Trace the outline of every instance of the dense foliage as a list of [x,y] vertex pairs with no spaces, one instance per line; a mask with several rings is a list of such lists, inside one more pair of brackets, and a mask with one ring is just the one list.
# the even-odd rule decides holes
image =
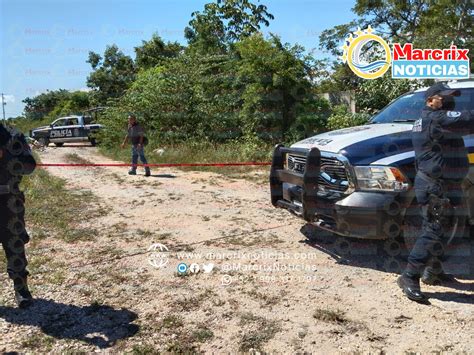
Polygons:
[[90,107],[90,96],[87,92],[79,91],[74,91],[72,92],[62,89],[54,91],[48,91],[31,98],[27,97],[23,102],[25,103],[24,114],[26,119],[33,120],[41,120],[45,118],[55,118],[61,115],[74,114],[81,114],[86,109]]
[[[103,54],[90,52],[87,61],[91,66],[91,72],[87,80],[90,92],[49,91],[32,98],[24,99],[26,120],[43,120],[81,111],[91,106],[104,105],[108,107],[101,119],[107,128],[102,140],[106,147],[116,147],[123,137],[128,113],[135,113],[147,129],[150,141],[162,144],[193,144],[197,142],[242,144],[251,150],[265,144],[284,141],[289,142],[327,130],[365,123],[372,113],[382,108],[401,94],[422,85],[418,81],[394,80],[387,75],[375,80],[363,80],[355,76],[348,66],[332,59],[315,59],[300,46],[284,43],[275,35],[263,36],[260,31],[262,26],[269,26],[273,16],[265,5],[247,0],[216,0],[205,5],[203,10],[192,12],[189,24],[184,30],[187,45],[166,41],[156,34],[135,48],[135,58],[125,55],[114,44],[107,46]],[[350,23],[336,26],[323,32],[320,37],[321,48],[335,55],[339,55],[343,39],[359,26],[364,27],[370,24],[389,41],[413,42],[420,47],[447,47],[450,41],[473,51],[472,18],[466,2],[413,0],[401,2],[394,0],[356,0],[353,10],[358,17]],[[356,101],[357,114],[348,113],[347,107],[329,104],[320,93],[352,90]]]

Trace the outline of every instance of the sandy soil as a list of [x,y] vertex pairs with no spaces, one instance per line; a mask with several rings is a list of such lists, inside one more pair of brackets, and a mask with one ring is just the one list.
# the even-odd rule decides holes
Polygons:
[[[472,352],[474,320],[473,280],[461,280],[450,287],[422,287],[430,297],[431,305],[422,305],[407,300],[396,285],[397,274],[386,270],[388,260],[402,262],[380,252],[384,242],[352,241],[349,253],[342,253],[341,240],[315,230],[287,212],[273,208],[270,203],[265,169],[250,173],[250,179],[241,179],[208,172],[188,172],[170,169],[153,169],[153,177],[145,178],[141,170],[137,176],[127,176],[127,168],[105,167],[101,168],[48,168],[49,173],[67,180],[67,189],[91,191],[104,211],[103,215],[82,221],[81,227],[98,231],[93,240],[68,243],[46,239],[39,246],[53,255],[64,275],[58,283],[51,282],[43,272],[32,276],[31,284],[38,300],[29,314],[12,309],[10,289],[4,286],[2,293],[5,305],[0,308],[0,350],[6,351],[40,349],[98,351],[102,350],[147,352],[153,350],[222,352],[259,351],[280,353],[303,351],[318,353],[339,352],[429,352],[433,351]],[[68,162],[68,154],[74,153],[91,162],[114,162],[98,154],[95,148],[50,148],[40,154],[43,162]],[[176,272],[179,262],[200,264],[201,272],[181,275]],[[164,244],[170,251],[148,250],[155,243]],[[203,272],[202,264],[215,267],[209,272]],[[158,268],[151,264],[168,261],[165,267]],[[2,275],[3,284],[8,284],[6,276]]]

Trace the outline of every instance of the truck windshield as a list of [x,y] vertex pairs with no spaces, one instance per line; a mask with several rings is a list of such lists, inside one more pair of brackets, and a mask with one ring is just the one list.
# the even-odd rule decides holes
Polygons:
[[[409,93],[400,97],[387,106],[380,112],[373,117],[370,122],[371,123],[413,122],[419,118],[420,118],[421,111],[425,105],[424,92],[418,92],[414,93]],[[451,110],[474,110],[474,89],[460,89],[461,95],[457,97],[447,97],[444,101],[444,109]]]

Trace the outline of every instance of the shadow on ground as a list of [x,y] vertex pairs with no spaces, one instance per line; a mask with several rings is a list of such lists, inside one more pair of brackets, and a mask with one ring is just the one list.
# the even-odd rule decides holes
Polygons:
[[153,174],[149,177],[164,178],[176,178],[176,176],[171,174]]
[[[305,224],[300,231],[306,238],[303,242],[325,253],[333,258],[336,263],[349,265],[357,267],[374,269],[380,271],[390,273],[400,274],[406,266],[406,260],[408,255],[408,251],[402,240],[369,240],[341,237],[329,232],[321,230],[310,224]],[[472,238],[456,244],[455,247],[448,249],[448,258],[444,265],[445,271],[454,274],[458,279],[470,280],[474,280],[474,251]],[[474,283],[460,283],[454,282],[447,286],[457,290],[468,291],[474,290]]]
[[76,339],[98,347],[103,349],[112,346],[118,340],[130,337],[137,333],[139,329],[137,325],[131,323],[137,318],[137,314],[125,309],[115,309],[109,306],[103,305],[79,306],[58,303],[52,300],[40,299],[35,299],[32,305],[27,309],[22,309],[0,306],[0,317],[13,324],[33,326],[38,327],[46,334],[55,338],[62,339]]

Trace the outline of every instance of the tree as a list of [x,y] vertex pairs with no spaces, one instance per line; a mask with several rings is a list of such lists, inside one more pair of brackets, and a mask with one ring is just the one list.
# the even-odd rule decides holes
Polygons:
[[[205,141],[219,141],[239,133],[240,122],[238,113],[240,105],[240,92],[233,86],[237,65],[234,58],[228,55],[207,55],[185,54],[158,66],[140,71],[136,80],[119,102],[111,108],[106,116],[109,135],[105,140],[106,144],[114,144],[121,134],[126,113],[133,112],[139,116],[142,122],[163,142],[173,143],[193,138]],[[114,132],[119,132],[116,137]]]
[[421,86],[421,82],[407,79],[400,80],[400,79],[395,80],[391,78],[389,74],[387,74],[379,78],[372,80],[364,80],[356,90],[356,105],[358,111],[373,113],[383,108],[392,101],[408,91],[413,90]]
[[194,50],[206,53],[224,53],[226,48],[225,41],[225,27],[223,22],[220,17],[219,12],[218,5],[214,3],[205,4],[205,9],[203,13],[198,11],[191,14],[193,18],[189,23],[190,27],[186,27],[184,31],[185,38],[188,40],[190,47]]
[[93,52],[89,52],[89,57],[87,62],[90,63],[93,70],[87,79],[87,84],[92,90],[95,103],[100,104],[106,104],[107,100],[111,98],[117,98],[123,95],[127,89],[135,79],[135,66],[133,61],[130,57],[123,54],[116,45],[106,46],[103,59],[99,54]]
[[38,120],[42,119],[52,111],[59,103],[64,101],[68,99],[70,95],[69,91],[62,89],[58,89],[60,90],[47,91],[36,96],[32,98],[27,97],[21,102],[25,103],[24,113],[26,118],[29,119]]
[[460,47],[469,48],[472,54],[474,49],[472,31],[474,24],[474,20],[472,16],[472,2],[468,0],[461,0],[457,1],[447,0],[428,1],[424,0],[408,0],[404,1],[394,0],[357,0],[353,10],[359,17],[347,24],[339,25],[327,30],[323,31],[320,37],[320,47],[330,52],[334,55],[341,55],[341,48],[342,42],[350,32],[354,32],[359,27],[364,28],[370,25],[388,41],[404,43],[410,42],[419,48],[433,48],[448,47],[452,43]]
[[231,44],[250,36],[255,33],[259,32],[261,25],[269,26],[269,21],[275,17],[267,11],[267,7],[261,4],[257,5],[247,0],[218,0],[215,2],[206,4],[203,12],[196,11],[192,13],[192,19],[189,23],[189,27],[185,27],[185,36],[192,48],[204,51],[223,52]]
[[460,47],[467,48],[470,50],[469,55],[470,58],[471,72],[473,71],[474,59],[474,38],[473,34],[474,22],[474,5],[473,1],[463,0],[454,1],[450,0],[437,0],[432,3],[426,11],[424,16],[420,18],[419,24],[414,41],[415,46],[422,48],[428,47],[439,48],[444,48],[449,47],[452,43]]
[[245,125],[246,134],[251,135],[260,130],[278,127],[283,137],[287,134],[291,126],[297,122],[299,115],[305,115],[308,111],[316,114],[313,103],[315,102],[310,79],[312,75],[311,57],[304,55],[304,50],[301,46],[285,44],[276,36],[271,36],[270,40],[265,40],[262,35],[258,34],[247,38],[235,45],[241,60],[239,64],[239,79],[244,89],[242,95],[243,103],[241,115]]
[[26,104],[24,109],[25,117],[31,120],[39,120],[48,116],[53,119],[63,115],[75,114],[79,114],[81,113],[90,106],[89,92],[77,91],[72,92],[62,89],[54,91],[48,91],[31,98],[27,97],[22,101]]
[[359,77],[353,73],[351,69],[345,64],[341,62],[336,61],[332,61],[331,65],[328,60],[326,64],[330,69],[323,73],[319,72],[319,81],[316,89],[318,93],[336,92],[345,91],[356,90],[359,86],[364,80]]
[[136,55],[135,64],[138,69],[147,69],[155,66],[160,65],[167,59],[177,57],[185,49],[177,42],[171,42],[165,43],[158,34],[153,34],[151,39],[148,41],[142,41],[142,46],[135,47],[135,51]]
[[90,100],[88,92],[78,91],[73,91],[75,92],[70,92],[66,99],[58,102],[54,108],[48,115],[54,118],[64,116],[72,114],[81,114],[86,109],[90,107]]

